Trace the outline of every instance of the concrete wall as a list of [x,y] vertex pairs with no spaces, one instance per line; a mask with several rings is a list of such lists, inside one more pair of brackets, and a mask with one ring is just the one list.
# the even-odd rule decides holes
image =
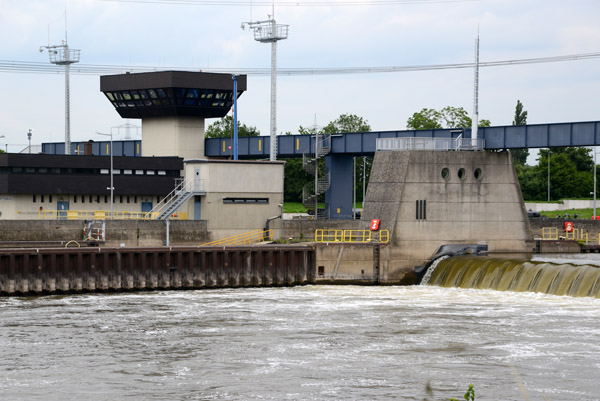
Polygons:
[[351,229],[361,229],[361,222],[358,220],[312,220],[297,219],[299,220],[282,220],[282,228],[281,237],[287,239],[297,239],[314,240],[315,236],[315,231],[318,229],[336,229],[340,230]]
[[171,156],[176,155],[185,159],[204,157],[204,144],[205,122],[203,118],[193,117],[183,117],[168,117],[146,118],[142,119],[142,138],[143,136],[142,156]]
[[[74,240],[81,241],[85,221],[51,220],[15,221],[1,220],[0,225],[0,241],[67,241]],[[123,220],[108,220],[106,224],[106,242],[103,246],[140,246],[164,246],[166,235],[166,227],[163,221]],[[199,245],[208,241],[207,225],[206,221],[170,221],[170,244],[174,246],[179,245]]]
[[[526,202],[525,206],[528,211],[530,210],[534,212],[549,211],[556,211],[574,209],[578,209],[593,208],[594,204],[593,200],[563,200],[559,203]],[[600,209],[600,201],[597,201],[596,207]]]
[[[392,231],[392,245],[381,250],[382,267],[387,280],[398,281],[415,267],[426,262],[441,245],[452,243],[468,243],[487,244],[491,252],[520,252],[529,250],[526,241],[530,238],[528,221],[515,171],[508,152],[469,152],[415,151],[395,152],[376,152],[362,217],[364,228],[375,218],[381,219],[381,227]],[[423,201],[425,213],[417,214],[417,201]],[[447,169],[448,175],[445,179],[442,175],[443,169]],[[474,176],[477,169],[480,173],[479,179]],[[464,176],[458,177],[461,168]]]

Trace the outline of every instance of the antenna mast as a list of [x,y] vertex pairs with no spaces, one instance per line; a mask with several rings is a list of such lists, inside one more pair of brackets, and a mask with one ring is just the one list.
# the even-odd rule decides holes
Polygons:
[[271,43],[271,100],[270,123],[270,161],[276,160],[277,150],[277,141],[276,134],[277,130],[276,123],[276,94],[277,68],[276,64],[277,56],[277,41],[287,39],[289,25],[285,25],[277,24],[274,17],[274,2],[272,8],[273,15],[270,15],[268,20],[252,22],[243,22],[241,26],[243,30],[246,25],[253,31],[255,40],[264,43]]
[[50,62],[56,65],[63,65],[65,68],[65,154],[68,155],[71,153],[70,126],[70,81],[69,77],[70,67],[71,64],[79,62],[80,56],[80,50],[70,49],[67,42],[66,13],[66,8],[65,10],[65,39],[61,45],[47,46],[41,46],[39,50],[41,54],[45,49],[48,53]]

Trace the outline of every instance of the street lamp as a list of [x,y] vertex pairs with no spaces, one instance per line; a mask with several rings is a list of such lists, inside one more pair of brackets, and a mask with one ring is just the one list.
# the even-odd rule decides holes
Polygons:
[[110,190],[111,202],[110,218],[113,219],[114,196],[114,187],[113,160],[113,140],[112,129],[110,134],[96,132],[96,134],[104,136],[109,136],[110,138],[110,185],[111,186],[106,189]]
[[548,150],[548,177],[547,179],[548,183],[547,188],[548,186],[548,202],[550,202],[550,159],[551,151],[549,147]]

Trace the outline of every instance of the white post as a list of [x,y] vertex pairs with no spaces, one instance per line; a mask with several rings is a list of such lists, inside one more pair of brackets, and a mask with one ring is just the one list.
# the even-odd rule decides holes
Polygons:
[[597,180],[596,171],[597,167],[596,160],[596,147],[593,148],[594,154],[594,183],[593,202],[593,220],[597,219],[596,218],[596,196]]
[[[276,90],[277,72],[276,68],[277,60],[277,41],[273,41],[271,44],[271,98],[270,135],[270,161],[275,161],[277,156],[276,119],[276,100],[277,88]],[[272,27],[274,33],[276,28],[274,19],[272,22],[273,28]]]
[[474,81],[474,105],[472,123],[472,132],[471,130],[472,145],[476,148],[477,144],[478,132],[478,103],[479,69],[479,31],[478,35],[475,41],[475,58]]
[[68,46],[65,42],[64,48],[66,61],[65,66],[65,154],[70,156],[71,150],[70,124],[70,87],[69,74],[70,76],[69,50]]

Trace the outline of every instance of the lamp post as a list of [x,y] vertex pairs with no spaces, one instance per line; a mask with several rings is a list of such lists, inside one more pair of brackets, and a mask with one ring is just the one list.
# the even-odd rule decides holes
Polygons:
[[111,203],[110,206],[110,215],[111,221],[113,218],[114,196],[114,185],[113,162],[113,140],[112,129],[110,134],[95,132],[99,135],[105,136],[109,136],[110,138],[110,187],[106,188],[110,190]]
[[594,147],[594,172],[593,179],[594,183],[593,200],[593,215],[592,220],[596,220],[596,195],[597,181],[596,162],[596,147]]
[[548,150],[548,179],[547,177],[548,186],[547,184],[548,190],[548,202],[550,202],[550,160],[551,152],[549,147]]
[[31,141],[32,133],[32,129],[29,129],[29,130],[27,134],[29,144],[28,151],[29,149],[28,153],[31,154]]

